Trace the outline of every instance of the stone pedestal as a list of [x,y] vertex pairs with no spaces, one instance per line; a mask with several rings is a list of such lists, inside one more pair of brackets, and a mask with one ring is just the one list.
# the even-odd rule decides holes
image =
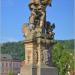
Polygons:
[[40,75],[58,75],[58,72],[56,67],[49,67],[45,65],[42,65],[40,68]]
[[21,68],[20,75],[32,75],[32,67],[33,66],[29,65],[24,64]]
[[54,67],[49,67],[47,68],[41,68],[41,74],[39,75],[58,75],[57,69]]
[[20,75],[58,75],[58,73],[57,68],[53,67],[49,67],[44,65],[35,67],[31,65],[23,65],[21,69],[21,71]]

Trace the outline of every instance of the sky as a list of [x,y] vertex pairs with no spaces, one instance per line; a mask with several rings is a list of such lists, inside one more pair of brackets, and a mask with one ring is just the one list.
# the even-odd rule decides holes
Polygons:
[[[1,35],[0,39],[0,42],[6,42],[11,41],[9,42],[14,41],[20,41],[24,39],[22,31],[22,26],[24,23],[28,23],[29,21],[30,11],[28,5],[30,0],[1,0],[1,4],[0,9],[1,9],[0,16],[1,16],[0,21],[0,37]],[[47,7],[46,12],[47,21],[50,21],[51,23],[55,23],[56,27],[54,30],[55,34],[55,39],[58,40],[64,40],[73,39],[74,37],[74,26],[73,21],[74,17],[73,19],[74,15],[73,16],[74,8],[74,0],[53,0],[52,3],[52,7]]]

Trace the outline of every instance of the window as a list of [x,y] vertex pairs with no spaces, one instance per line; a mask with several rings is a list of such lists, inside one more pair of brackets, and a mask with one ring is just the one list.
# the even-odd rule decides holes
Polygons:
[[2,72],[4,72],[4,63],[2,61]]
[[8,67],[8,63],[6,61],[6,67]]
[[4,63],[2,61],[2,69],[4,67]]
[[12,65],[10,62],[9,64],[10,68]]

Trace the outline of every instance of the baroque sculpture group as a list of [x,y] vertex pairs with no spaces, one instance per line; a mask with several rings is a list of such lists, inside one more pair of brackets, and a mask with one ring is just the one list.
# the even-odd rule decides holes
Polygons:
[[48,21],[46,21],[46,7],[48,6],[52,6],[52,0],[30,0],[29,9],[30,7],[31,14],[29,18],[29,22],[27,25],[26,22],[23,26],[23,30],[22,28],[24,35],[25,39],[24,43],[25,47],[25,58],[24,62],[25,62],[21,68],[21,73],[19,74],[24,75],[58,75],[55,67],[53,67],[52,58],[52,50],[54,43],[54,37],[55,33],[53,31],[54,27],[55,29],[55,25],[54,23],[52,24]]

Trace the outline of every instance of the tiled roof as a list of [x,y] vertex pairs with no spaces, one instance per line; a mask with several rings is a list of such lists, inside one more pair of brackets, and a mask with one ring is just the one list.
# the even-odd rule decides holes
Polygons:
[[0,60],[5,61],[9,60],[10,61],[17,62],[21,62],[21,61],[15,58],[14,58],[9,54],[0,54]]
[[3,60],[12,60],[12,56],[8,54],[0,54],[0,59]]

